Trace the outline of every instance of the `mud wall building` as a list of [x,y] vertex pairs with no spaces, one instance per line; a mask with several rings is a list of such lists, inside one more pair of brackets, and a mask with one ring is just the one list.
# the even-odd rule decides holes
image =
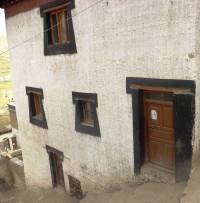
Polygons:
[[[74,177],[79,180],[84,191],[93,188],[102,188],[132,180],[135,175],[139,174],[144,163],[159,166],[159,169],[174,174],[176,180],[188,179],[192,158],[197,157],[199,153],[199,74],[199,16],[200,12],[198,0],[105,0],[99,1],[83,0],[42,0],[17,1],[13,3],[9,0],[4,0],[0,6],[5,8],[8,38],[14,87],[14,93],[19,129],[22,139],[24,166],[27,185],[54,186],[60,184],[69,189],[69,177]],[[68,22],[64,25],[63,16]],[[54,168],[56,164],[61,167]]]

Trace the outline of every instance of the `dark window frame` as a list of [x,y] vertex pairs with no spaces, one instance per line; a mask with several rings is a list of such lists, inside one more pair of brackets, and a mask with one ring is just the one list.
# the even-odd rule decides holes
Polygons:
[[[72,96],[73,102],[75,105],[75,130],[78,132],[91,135],[94,136],[101,137],[100,132],[99,123],[96,109],[98,106],[97,98],[97,94],[93,93],[86,93],[76,92],[72,92]],[[81,101],[88,101],[92,103],[93,113],[94,125],[88,125],[83,123],[81,119],[80,102]]]
[[[72,54],[77,53],[77,50],[76,45],[74,32],[73,23],[71,12],[71,10],[75,8],[75,0],[59,0],[51,2],[41,6],[40,9],[41,17],[43,17],[43,21],[44,31],[47,30],[49,31],[44,32],[44,55],[46,56],[50,55],[67,54]],[[50,13],[57,10],[59,8],[58,7],[65,8],[67,9],[68,17],[68,21],[69,37],[70,41],[65,43],[55,44],[51,44],[51,38],[50,19]]]
[[[45,129],[48,129],[45,113],[43,105],[43,98],[44,100],[43,90],[41,88],[27,87],[26,88],[26,93],[28,97],[29,111],[29,115],[30,123],[31,123],[39,127],[41,127]],[[31,95],[32,93],[34,94],[38,94],[40,97],[41,106],[42,114],[42,118],[44,119],[39,119],[33,115],[33,111],[31,99]]]

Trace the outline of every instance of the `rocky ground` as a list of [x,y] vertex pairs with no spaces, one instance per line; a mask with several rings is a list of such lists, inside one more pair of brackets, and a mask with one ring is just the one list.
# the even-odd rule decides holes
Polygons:
[[127,185],[122,188],[124,189],[119,189],[115,191],[104,193],[94,194],[96,193],[87,193],[84,199],[78,200],[66,194],[63,190],[59,188],[55,190],[51,191],[42,190],[37,188],[33,188],[28,190],[20,190],[22,191],[12,189],[0,188],[0,203],[79,203],[138,203],[179,203],[182,196],[183,191],[185,187],[185,183],[180,183],[171,185],[162,183],[154,183],[150,182],[142,184],[134,185]]

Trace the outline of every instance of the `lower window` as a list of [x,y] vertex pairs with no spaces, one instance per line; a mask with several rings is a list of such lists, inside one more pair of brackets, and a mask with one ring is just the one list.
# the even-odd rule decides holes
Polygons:
[[96,136],[100,136],[100,131],[98,119],[96,109],[98,105],[97,104],[97,94],[88,93],[72,92],[73,102],[74,103],[76,108],[75,121],[75,130],[79,132],[88,134]]
[[81,124],[83,125],[94,126],[94,118],[93,103],[90,101],[81,101],[80,99],[79,104],[80,116]]

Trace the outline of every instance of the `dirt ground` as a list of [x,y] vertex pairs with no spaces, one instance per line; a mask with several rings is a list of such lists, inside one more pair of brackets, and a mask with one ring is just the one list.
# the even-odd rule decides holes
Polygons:
[[36,188],[29,190],[18,191],[13,189],[7,190],[4,188],[0,188],[0,203],[79,203],[138,203],[179,203],[183,191],[185,187],[184,183],[173,184],[173,185],[161,183],[152,183],[148,182],[150,183],[146,183],[139,185],[128,185],[119,190],[107,193],[103,193],[97,194],[87,193],[84,199],[78,200],[68,195],[60,188],[56,189],[57,190],[49,191],[43,190]]
[[160,183],[149,183],[151,182],[140,185],[134,186],[128,186],[119,191],[111,193],[98,194],[89,194],[80,202],[83,203],[179,203],[182,195],[182,193],[185,187],[185,183],[181,183],[172,185],[168,184]]
[[73,198],[66,194],[63,190],[59,188],[55,190],[51,191],[44,190],[37,188],[33,188],[28,190],[26,189],[20,191],[18,190],[12,189],[6,190],[5,188],[1,190],[0,191],[0,203],[78,203],[77,199]]
[[187,187],[185,188],[183,196],[181,200],[181,203],[200,203],[200,160],[198,160],[194,165],[191,172],[190,178],[187,184]]

